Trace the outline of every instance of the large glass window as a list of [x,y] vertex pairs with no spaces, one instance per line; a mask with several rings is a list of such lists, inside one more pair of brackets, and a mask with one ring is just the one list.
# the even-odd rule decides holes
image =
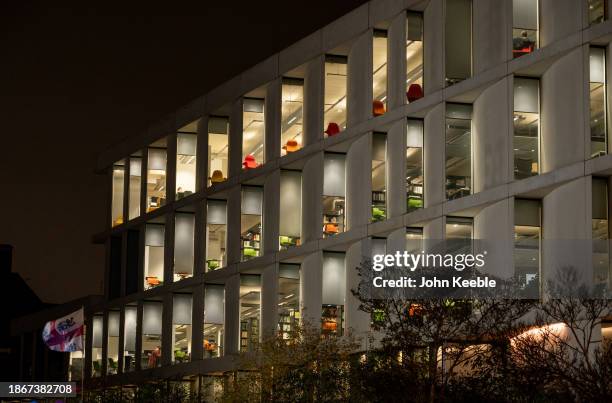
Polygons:
[[539,174],[539,79],[534,79],[520,78],[514,77],[514,114],[513,118],[514,130],[513,142],[514,166],[514,175],[515,179],[520,179]]
[[204,309],[203,342],[204,358],[208,358],[219,357],[223,355],[224,321],[224,287],[221,285],[206,285],[204,295]]
[[406,227],[406,252],[413,253],[417,254],[423,252],[423,229],[416,227]]
[[540,257],[541,222],[540,201],[536,200],[519,199],[515,199],[514,206],[514,259],[515,275],[520,287],[525,291],[526,295],[537,297],[539,293]]
[[163,284],[164,274],[164,243],[165,229],[163,224],[152,224],[146,224],[145,231],[145,245],[144,268],[144,288],[149,289]]
[[163,306],[161,301],[145,301],[143,304],[142,342],[141,361],[141,369],[154,368],[161,365],[162,343],[162,316]]
[[302,191],[301,172],[297,171],[282,170],[280,177],[280,193],[279,232],[279,246],[280,250],[299,245],[301,237],[301,195]]
[[345,163],[346,155],[337,153],[325,153],[324,158],[323,204],[323,234],[325,238],[345,231],[345,197],[346,193],[345,184]]
[[147,197],[146,201],[147,213],[161,206],[165,205],[166,199],[166,166],[167,160],[166,139],[164,138],[154,143],[148,148],[147,175]]
[[383,30],[375,29],[373,33],[373,116],[380,116],[386,112],[387,100],[387,31]]
[[423,17],[422,13],[412,12],[408,12],[407,17],[407,21],[406,56],[406,79],[407,97],[409,103],[422,97],[424,89],[423,82]]
[[216,270],[226,266],[226,246],[227,224],[227,205],[226,201],[220,200],[207,200],[207,206],[206,247],[206,271]]
[[342,336],[344,327],[345,283],[346,285],[345,270],[345,253],[324,252],[323,256],[322,285],[322,308],[321,323],[323,335],[333,335]]
[[240,275],[240,352],[254,351],[259,342],[261,309],[261,280],[260,275]]
[[129,220],[134,219],[140,215],[141,191],[142,163],[141,151],[132,155],[129,160],[129,193],[128,197],[129,211]]
[[595,24],[603,22],[607,17],[607,0],[588,0],[588,10],[589,24]]
[[591,157],[603,155],[607,153],[607,124],[606,91],[606,76],[605,67],[606,52],[604,48],[594,47],[590,47],[589,63],[590,67],[589,85],[590,103],[590,125],[591,147]]
[[606,179],[600,178],[592,178],[592,229],[593,251],[593,268],[594,284],[600,284],[607,285],[609,280],[609,246],[608,201],[608,184]]
[[371,182],[371,222],[385,220],[387,216],[386,191],[386,152],[387,138],[385,133],[374,132],[372,136],[372,159]]
[[209,175],[208,182],[209,186],[213,184],[222,182],[226,180],[228,173],[228,166],[229,144],[228,140],[229,132],[229,119],[226,117],[210,116],[208,122],[208,171]]
[[471,194],[471,189],[472,168],[471,157],[471,128],[472,106],[467,104],[458,104],[448,103],[446,106],[446,145],[445,149],[446,171],[446,193],[447,199],[455,199]]
[[513,0],[513,40],[513,57],[515,58],[533,52],[538,46],[538,0]]
[[252,186],[242,186],[241,217],[241,257],[243,261],[251,259],[260,256],[261,252],[262,224],[263,188]]
[[123,372],[130,372],[135,370],[136,344],[137,313],[137,306],[126,306],[124,311],[125,317],[124,329],[123,366]]
[[256,98],[243,98],[243,132],[242,149],[243,169],[253,169],[264,163],[265,118],[264,111],[264,99]]
[[196,166],[197,134],[195,123],[183,127],[177,134],[177,146],[176,169],[176,200],[180,199],[194,193],[196,189]]
[[120,311],[108,311],[108,322],[107,345],[107,374],[112,375],[118,373],[118,362],[120,351],[119,338],[120,316]]
[[291,334],[295,329],[300,320],[300,309],[299,305],[300,297],[300,264],[287,264],[279,263],[278,286],[278,313],[279,317],[278,328],[279,334],[285,339],[290,338]]
[[173,350],[172,363],[181,363],[190,361],[192,348],[192,295],[188,293],[173,294],[173,315],[172,320],[173,338],[172,342],[173,346]]
[[332,136],[337,134],[346,128],[347,104],[347,56],[326,55],[325,63],[324,114],[324,130],[326,136]]
[[185,212],[183,213],[176,213],[175,218],[175,234],[174,257],[174,268],[173,273],[175,282],[193,276],[194,256],[194,244],[195,216],[193,213]]
[[453,254],[472,253],[473,249],[472,247],[473,231],[473,219],[469,217],[458,217],[446,216],[445,235],[445,240],[446,252]]
[[124,195],[125,165],[124,159],[113,164],[112,175],[112,193],[111,216],[111,223],[113,227],[121,224],[124,222],[123,217]]
[[102,313],[98,313],[93,316],[91,333],[92,335],[92,351],[91,355],[92,369],[92,377],[100,377],[102,374],[102,369],[103,357],[102,353],[103,343],[103,330],[104,318]]
[[407,209],[408,212],[424,207],[424,187],[423,164],[423,121],[415,119],[408,119],[407,124],[407,138],[406,161],[406,177]]
[[304,85],[304,80],[300,78],[293,78],[283,77],[282,82],[281,130],[281,155],[297,151],[302,147],[303,117]]
[[445,0],[445,61],[446,81],[447,85],[452,85],[465,79],[470,77],[472,73],[472,0]]

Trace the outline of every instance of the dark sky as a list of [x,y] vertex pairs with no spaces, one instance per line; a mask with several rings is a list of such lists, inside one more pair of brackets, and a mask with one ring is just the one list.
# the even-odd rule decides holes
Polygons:
[[13,270],[19,272],[45,302],[61,302],[89,294],[102,292],[103,247],[91,244],[91,236],[106,227],[106,178],[93,174],[97,154],[114,143],[142,131],[146,126],[244,70],[362,4],[364,0],[263,1],[235,2],[226,1],[166,2],[158,5],[151,2],[58,2],[21,0],[0,2],[0,242],[14,245]]

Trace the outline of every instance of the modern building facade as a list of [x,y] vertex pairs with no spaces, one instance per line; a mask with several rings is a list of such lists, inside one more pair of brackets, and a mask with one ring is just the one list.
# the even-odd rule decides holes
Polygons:
[[[182,380],[205,394],[219,393],[225,375],[235,369],[235,354],[252,349],[263,335],[288,332],[298,320],[321,326],[323,334],[368,333],[370,321],[351,292],[359,280],[355,267],[374,252],[406,250],[426,239],[466,238],[495,240],[495,274],[515,278],[538,291],[560,262],[582,266],[587,255],[589,269],[580,274],[594,283],[609,283],[609,221],[612,160],[608,132],[611,23],[607,16],[609,0],[373,0],[213,90],[138,135],[106,151],[99,159],[98,170],[109,175],[108,227],[93,238],[107,247],[106,301],[90,309],[84,366],[88,388],[129,388],[152,379]],[[547,240],[585,240],[593,249],[586,255],[567,248],[547,247]]]

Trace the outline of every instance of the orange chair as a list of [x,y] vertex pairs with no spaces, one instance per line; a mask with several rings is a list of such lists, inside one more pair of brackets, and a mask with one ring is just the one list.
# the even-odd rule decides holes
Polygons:
[[409,102],[412,102],[417,100],[423,97],[424,95],[421,85],[417,84],[411,84],[407,92],[407,98]]
[[288,153],[297,151],[299,149],[299,145],[297,141],[292,139],[290,141],[289,139],[284,147],[283,145],[283,149]]
[[220,183],[225,181],[226,179],[223,175],[223,174],[221,170],[214,170],[211,177],[209,178],[212,184],[213,183]]
[[155,286],[160,285],[161,282],[157,276],[148,276],[150,277],[145,277],[145,279],[147,283],[147,285],[151,287]]
[[243,162],[243,168],[246,169],[250,169],[257,168],[259,165],[256,161],[255,157],[251,154],[248,154],[245,158]]
[[338,134],[340,131],[339,125],[337,123],[331,122],[328,125],[328,126],[324,133],[325,133],[329,136],[332,136]]
[[325,225],[324,232],[331,234],[335,234],[339,233],[338,224],[336,223],[326,223]]
[[373,115],[374,117],[383,115],[386,111],[385,110],[385,106],[383,102],[378,100],[374,100],[376,101],[373,101]]

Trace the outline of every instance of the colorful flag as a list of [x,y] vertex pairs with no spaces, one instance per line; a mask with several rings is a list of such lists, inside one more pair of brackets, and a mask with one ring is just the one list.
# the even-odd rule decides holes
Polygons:
[[64,352],[83,351],[84,317],[83,307],[77,311],[53,321],[47,322],[43,328],[42,337],[44,342],[51,350],[55,351]]

